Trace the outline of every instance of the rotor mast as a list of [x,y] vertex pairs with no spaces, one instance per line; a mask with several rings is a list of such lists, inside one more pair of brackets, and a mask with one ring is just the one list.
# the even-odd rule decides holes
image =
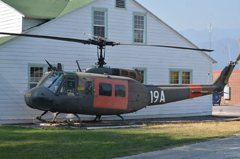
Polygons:
[[[106,64],[105,59],[105,52],[106,46],[105,48],[106,44],[104,40],[98,40],[97,52],[98,60],[97,64],[99,68],[100,68],[104,67],[102,66]],[[103,55],[103,51],[104,49],[104,53]]]

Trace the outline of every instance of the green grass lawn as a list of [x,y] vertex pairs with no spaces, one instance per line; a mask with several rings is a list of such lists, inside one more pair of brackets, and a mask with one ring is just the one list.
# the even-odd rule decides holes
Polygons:
[[9,126],[0,126],[0,158],[28,158],[35,159],[42,158],[46,159],[51,158],[82,158],[87,159],[94,158],[111,158],[130,155],[145,152],[165,149],[177,146],[220,138],[240,133],[240,121],[234,121],[230,122],[217,122],[201,123],[179,124],[171,124],[152,126],[146,126],[138,128],[108,129],[96,130],[74,129],[59,129],[55,128],[51,129],[39,129]]

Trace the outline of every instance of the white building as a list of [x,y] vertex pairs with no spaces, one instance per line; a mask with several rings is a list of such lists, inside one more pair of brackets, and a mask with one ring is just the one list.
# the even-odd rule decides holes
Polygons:
[[[87,33],[101,35],[113,41],[125,43],[155,44],[188,47],[192,47],[196,48],[196,46],[182,36],[173,29],[134,0],[84,0],[89,3],[71,11],[68,7],[68,13],[58,16],[47,22],[27,32],[27,33],[32,34],[56,36],[74,38],[87,39],[91,37],[82,34]],[[47,71],[46,58],[51,64],[62,63],[65,71],[77,71],[77,66],[75,61],[79,60],[81,68],[85,69],[91,67],[97,62],[96,51],[96,46],[86,45],[77,43],[58,41],[46,39],[40,39],[24,37],[17,37],[0,44],[0,123],[13,122],[11,121],[19,122],[26,119],[26,121],[34,118],[43,112],[31,109],[25,105],[23,96],[30,87],[35,86],[42,74]],[[171,82],[180,83],[206,84],[208,80],[208,73],[212,68],[212,63],[217,62],[203,52],[197,51],[173,49],[153,47],[131,46],[117,46],[113,47],[107,47],[106,58],[107,66],[124,68],[128,69],[137,68],[144,71],[144,84],[170,84]],[[149,107],[132,114],[122,115],[126,118],[157,117],[203,116],[212,114],[212,104],[208,97],[202,97],[163,105]],[[75,3],[80,3],[79,0],[67,1],[68,4]],[[183,74],[187,75],[184,78]]]
[[[5,3],[0,0],[0,28],[1,32],[22,33],[22,20],[24,16],[24,15],[15,9]],[[4,35],[0,35],[0,37],[6,36]]]

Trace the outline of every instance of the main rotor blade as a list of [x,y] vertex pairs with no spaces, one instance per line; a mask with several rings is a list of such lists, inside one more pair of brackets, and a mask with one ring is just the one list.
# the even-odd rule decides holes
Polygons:
[[0,34],[9,35],[20,36],[25,37],[40,38],[49,39],[65,41],[72,42],[76,42],[86,44],[100,45],[102,46],[109,45],[113,46],[118,45],[123,45],[140,46],[144,46],[159,47],[172,48],[177,49],[194,50],[200,51],[211,52],[215,50],[201,49],[195,48],[181,47],[177,46],[159,45],[154,45],[136,44],[130,44],[118,43],[111,41],[105,41],[105,43],[99,42],[98,41],[89,39],[90,40],[86,40],[71,38],[60,37],[50,36],[41,35],[27,34],[10,33],[4,32],[0,32]]
[[10,33],[4,32],[0,32],[0,34],[9,35],[20,36],[25,37],[40,38],[49,39],[58,40],[72,42],[76,42],[86,44],[92,44],[91,41],[92,40],[84,40],[80,39],[68,38],[62,37],[48,36],[42,35],[26,34]]
[[203,49],[193,48],[183,47],[175,46],[161,45],[152,45],[138,44],[127,44],[121,43],[118,45],[123,45],[138,46],[144,46],[159,47],[171,48],[178,49],[193,50],[200,51],[211,52],[215,50]]

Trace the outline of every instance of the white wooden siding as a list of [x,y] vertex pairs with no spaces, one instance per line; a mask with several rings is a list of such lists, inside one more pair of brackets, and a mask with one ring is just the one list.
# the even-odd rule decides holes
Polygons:
[[[21,33],[22,31],[22,21],[23,15],[11,7],[4,3],[5,2],[0,1],[0,31],[3,32]],[[5,35],[0,35],[0,37],[7,36]]]
[[[28,63],[44,64],[46,59],[51,63],[55,64],[59,62],[63,63],[65,71],[77,71],[77,66],[74,60],[79,60],[81,68],[84,69],[91,67],[97,61],[96,52],[96,46],[85,45],[76,43],[22,37],[18,37],[0,45],[0,90],[1,94],[0,103],[0,120],[13,119],[31,119],[35,116],[40,115],[40,111],[34,110],[27,107],[24,103],[23,96],[26,92],[28,87]],[[163,23],[130,0],[126,0],[126,9],[121,9],[115,8],[115,0],[99,0],[99,1],[47,23],[42,26],[32,30],[28,33],[34,34],[58,36],[85,39],[91,38],[83,34],[84,32],[88,33],[92,33],[92,7],[99,7],[108,8],[108,38],[113,41],[125,43],[132,43],[132,26],[133,12],[140,12],[147,13],[147,44],[155,44],[172,45],[192,47],[190,43],[170,29]],[[212,67],[211,60],[198,51],[181,50],[153,47],[119,46],[107,47],[106,51],[106,61],[108,66],[130,69],[134,67],[143,67],[147,68],[147,84],[169,84],[169,68],[189,69],[193,69],[193,84],[207,84],[208,72]],[[190,116],[211,115],[212,111],[211,102],[208,97],[202,97],[193,99],[156,106],[152,106],[132,114],[124,115],[127,118],[152,117],[167,117]]]

